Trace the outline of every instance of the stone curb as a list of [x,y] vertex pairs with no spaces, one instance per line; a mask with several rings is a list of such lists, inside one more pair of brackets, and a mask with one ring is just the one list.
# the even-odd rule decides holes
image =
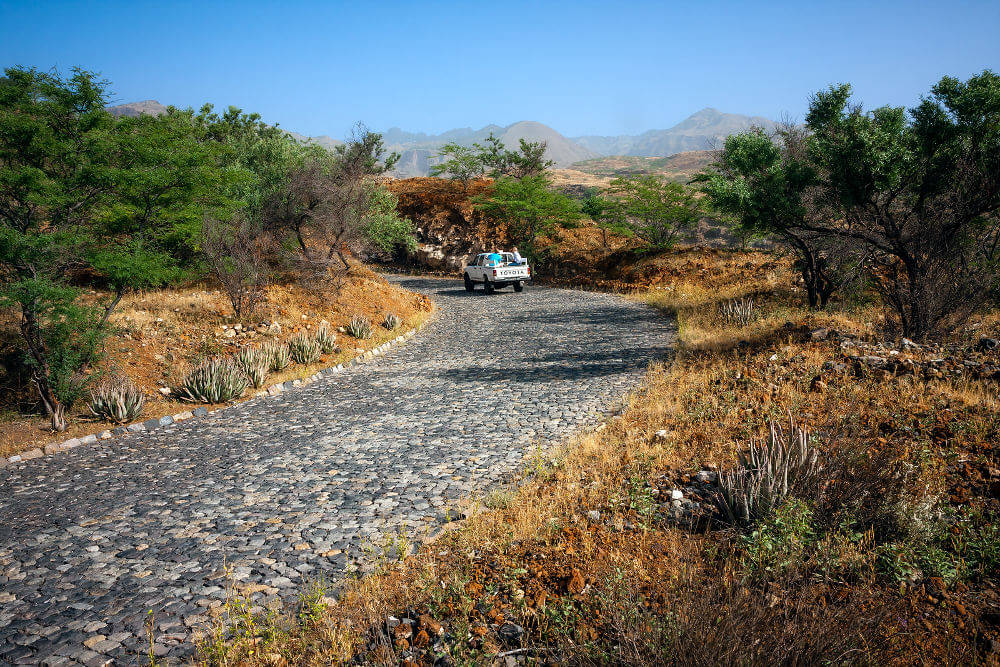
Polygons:
[[[21,452],[9,457],[0,457],[0,469],[10,464],[23,462],[66,451],[119,436],[150,431],[195,418],[205,417],[210,413],[207,407],[201,406],[173,415],[164,416],[83,436],[75,437],[60,443],[53,443]],[[422,324],[392,339],[341,364],[323,369],[306,378],[276,383],[258,391],[252,398],[278,395],[293,388],[308,385],[320,379],[342,373],[346,368],[363,363],[383,355],[392,347],[407,341],[434,319],[437,310],[432,310],[429,316]],[[239,404],[220,407],[210,412],[215,413]]]

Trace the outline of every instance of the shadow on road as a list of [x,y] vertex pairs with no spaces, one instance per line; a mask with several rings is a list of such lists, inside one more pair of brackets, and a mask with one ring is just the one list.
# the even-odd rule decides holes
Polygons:
[[461,368],[453,368],[442,371],[439,375],[451,381],[464,383],[505,382],[531,384],[565,380],[580,380],[601,376],[622,374],[645,370],[651,361],[667,359],[672,353],[672,348],[666,344],[661,346],[624,348],[597,353],[556,353],[523,361],[508,367],[496,365],[470,364]]

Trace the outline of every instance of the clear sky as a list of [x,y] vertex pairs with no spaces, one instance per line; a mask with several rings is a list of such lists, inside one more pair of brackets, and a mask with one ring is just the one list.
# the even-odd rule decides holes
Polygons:
[[1000,71],[1000,0],[931,2],[872,0],[865,2],[624,2],[365,2],[148,2],[36,2],[0,0],[0,64],[66,70],[74,66],[97,71],[111,82],[115,103],[151,99],[178,106],[237,105],[297,133],[342,137],[357,120],[376,130],[393,127],[437,133],[451,128],[538,120],[569,136],[585,134],[629,134],[670,126],[707,105],[733,113],[802,119],[808,94],[835,82],[850,82],[866,106],[914,104],[942,74],[966,77],[987,68]]

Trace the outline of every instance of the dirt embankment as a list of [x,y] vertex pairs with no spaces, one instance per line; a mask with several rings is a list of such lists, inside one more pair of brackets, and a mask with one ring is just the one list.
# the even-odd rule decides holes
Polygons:
[[486,219],[474,206],[473,197],[490,193],[493,181],[478,178],[464,186],[457,181],[435,178],[418,177],[391,181],[389,187],[399,199],[398,208],[400,215],[413,221],[417,227],[418,249],[406,258],[397,258],[397,262],[409,267],[454,273],[458,273],[472,255],[491,249],[494,244],[505,246],[508,241],[504,230]]
[[[398,213],[417,224],[418,249],[405,257],[395,257],[393,264],[405,269],[459,275],[461,270],[474,255],[495,248],[510,248],[511,241],[504,223],[489,219],[475,208],[474,198],[490,194],[492,181],[488,179],[477,179],[464,186],[460,182],[439,178],[420,177],[390,181],[389,188],[398,196]],[[661,277],[659,266],[677,250],[649,252],[637,240],[604,231],[589,218],[583,217],[574,225],[560,228],[539,243],[540,255],[533,264],[534,276],[543,280],[592,286],[618,287],[622,284],[649,285]],[[679,241],[682,248],[699,247],[737,248],[740,242],[715,221],[705,219],[694,229],[681,235]],[[560,181],[557,186],[566,193],[568,185]]]

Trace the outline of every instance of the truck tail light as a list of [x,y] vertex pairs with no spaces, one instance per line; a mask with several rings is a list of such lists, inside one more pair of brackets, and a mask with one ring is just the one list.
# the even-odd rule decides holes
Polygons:
[[497,275],[497,271],[495,268],[492,272],[492,275],[495,276]]

